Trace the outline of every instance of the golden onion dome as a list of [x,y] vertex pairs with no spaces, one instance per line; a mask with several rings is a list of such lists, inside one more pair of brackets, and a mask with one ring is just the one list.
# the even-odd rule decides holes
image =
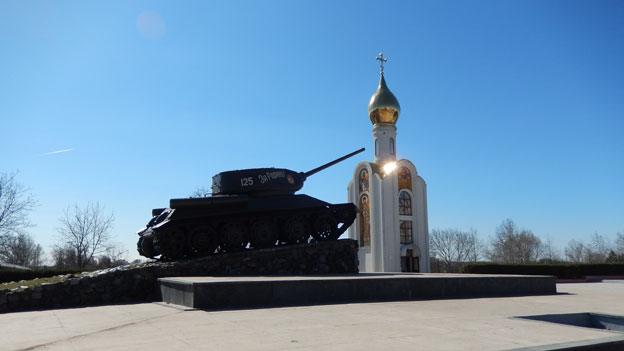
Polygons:
[[368,107],[368,111],[370,119],[373,124],[381,123],[394,124],[397,122],[400,112],[400,106],[397,99],[387,86],[385,80],[384,75],[382,70],[380,81],[377,89],[371,98]]

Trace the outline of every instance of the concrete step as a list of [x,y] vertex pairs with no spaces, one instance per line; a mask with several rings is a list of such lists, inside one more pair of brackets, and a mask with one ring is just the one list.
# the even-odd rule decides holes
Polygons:
[[424,274],[410,273],[385,274],[381,273],[327,276],[275,276],[253,277],[180,277],[158,278],[163,302],[195,308],[214,310],[288,306],[297,306],[340,303],[392,301],[486,297],[540,295],[556,294],[555,278],[550,276],[488,275],[460,274]]

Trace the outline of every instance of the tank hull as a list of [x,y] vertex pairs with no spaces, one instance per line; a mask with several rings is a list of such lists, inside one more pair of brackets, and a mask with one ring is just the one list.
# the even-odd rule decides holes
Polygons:
[[171,199],[169,208],[153,210],[154,216],[139,233],[138,251],[142,256],[167,260],[174,260],[187,257],[203,256],[221,252],[230,252],[313,241],[336,240],[355,220],[357,213],[357,207],[351,203],[331,204],[307,195],[281,195],[257,197],[243,194],[184,199]]

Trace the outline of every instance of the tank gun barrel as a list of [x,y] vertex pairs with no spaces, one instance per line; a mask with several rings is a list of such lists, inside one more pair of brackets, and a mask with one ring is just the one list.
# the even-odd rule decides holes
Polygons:
[[303,176],[306,178],[323,170],[330,167],[351,157],[364,151],[365,149],[366,148],[361,148],[357,150],[341,157],[325,164],[308,171],[303,173]]

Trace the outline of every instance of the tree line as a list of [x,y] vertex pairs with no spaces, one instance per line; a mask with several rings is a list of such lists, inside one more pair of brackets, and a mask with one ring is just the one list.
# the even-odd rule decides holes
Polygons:
[[484,241],[477,234],[473,229],[468,231],[457,229],[435,229],[430,232],[430,252],[433,271],[444,272],[458,272],[464,264],[486,260],[491,262],[509,264],[550,263],[624,263],[624,231],[616,233],[613,241],[602,235],[594,233],[587,242],[571,239],[562,252],[554,245],[550,239],[542,239],[530,230],[519,227],[512,219],[505,219],[496,229],[493,236]]
[[[112,242],[112,232],[114,221],[114,213],[107,213],[103,205],[96,202],[87,204],[83,206],[75,205],[67,207],[59,218],[59,225],[56,231],[56,244],[52,247],[48,256],[52,266],[64,269],[106,268],[128,263],[125,258],[127,253]],[[41,245],[37,244],[28,232],[29,228],[33,226],[29,219],[29,214],[38,204],[34,197],[27,188],[16,180],[17,173],[0,173],[0,262],[34,268],[43,266],[45,262],[44,250]]]

